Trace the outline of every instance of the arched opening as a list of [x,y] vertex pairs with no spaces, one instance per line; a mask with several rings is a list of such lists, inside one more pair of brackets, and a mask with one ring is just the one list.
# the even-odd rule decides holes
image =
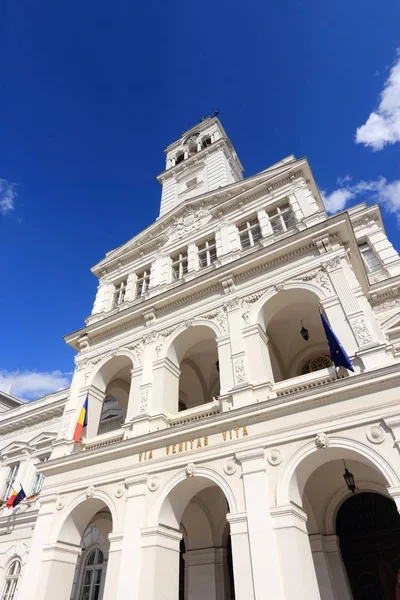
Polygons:
[[[292,476],[289,487],[289,496],[292,503],[302,507],[307,517],[306,527],[309,541],[308,549],[311,550],[312,562],[321,600],[331,600],[336,597],[345,600],[371,600],[382,596],[365,595],[367,587],[366,571],[363,567],[376,556],[368,539],[368,531],[363,529],[368,519],[377,519],[371,513],[371,506],[366,499],[377,494],[368,494],[372,490],[381,490],[384,494],[389,483],[381,470],[373,463],[372,459],[358,451],[346,448],[329,446],[323,449],[314,451],[301,461]],[[393,516],[393,510],[397,513],[394,503],[382,496],[384,503],[388,502],[392,510],[393,536],[385,532],[386,539],[394,540],[399,533],[400,518]],[[347,486],[344,476],[346,468],[353,475],[356,487],[354,495]],[[390,564],[395,564],[400,557],[400,542],[397,546]],[[393,591],[391,596],[383,595],[382,600],[396,599]],[[357,537],[355,530],[356,526],[364,532]],[[351,582],[351,578],[357,581],[357,590]],[[357,520],[358,525],[349,522],[353,518]],[[352,565],[353,572],[352,576],[347,565]],[[378,545],[383,538],[376,538]],[[359,512],[356,518],[354,510],[365,512]]]
[[220,386],[218,352],[215,333],[211,328],[202,325],[190,327],[180,334],[174,341],[168,353],[168,358],[180,369],[177,408],[180,411],[193,408],[210,402],[220,394]]
[[341,551],[354,600],[398,600],[400,596],[400,517],[395,502],[389,498],[377,493],[365,492],[354,495],[347,499],[342,505],[338,513],[336,522]]
[[[159,527],[163,532],[163,539],[158,542],[158,550],[152,546],[156,562],[152,567],[153,572],[169,574],[162,583],[155,582],[154,597],[160,597],[161,588],[165,598],[176,598],[180,600],[235,600],[234,592],[232,558],[228,523],[226,517],[229,511],[228,502],[221,488],[206,478],[194,476],[182,481],[175,486],[164,501],[159,516]],[[170,543],[175,531],[174,546]],[[164,536],[168,538],[168,543],[164,542]]]
[[103,600],[106,579],[109,548],[109,535],[112,531],[112,518],[110,510],[99,498],[89,498],[74,508],[66,519],[57,537],[57,541],[52,545],[53,553],[53,559],[46,563],[48,569],[43,582],[45,589],[45,598],[57,598],[61,600]]
[[176,165],[182,162],[183,162],[184,158],[184,153],[182,152],[180,153],[176,156],[175,165],[176,163]]
[[4,582],[2,587],[1,598],[3,600],[14,600],[16,596],[19,578],[21,573],[21,562],[19,558],[14,558],[7,567]]
[[100,367],[94,378],[89,390],[89,406],[88,410],[89,416],[86,437],[88,438],[119,429],[126,419],[131,383],[131,372],[133,365],[131,360],[128,356],[120,355],[112,358]]
[[309,290],[297,288],[279,292],[266,302],[260,313],[260,320],[269,341],[268,345],[272,369],[275,382],[280,381],[329,367],[332,363],[329,357],[329,349],[319,314],[319,297]]

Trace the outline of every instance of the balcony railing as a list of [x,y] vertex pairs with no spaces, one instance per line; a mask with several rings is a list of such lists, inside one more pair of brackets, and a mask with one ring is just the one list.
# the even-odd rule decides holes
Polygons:
[[97,436],[89,440],[83,439],[83,450],[91,450],[102,447],[111,445],[122,441],[124,435],[123,431],[119,430],[115,430]]
[[182,411],[176,415],[173,415],[168,421],[169,426],[173,427],[196,421],[216,415],[222,412],[221,404],[219,400],[214,400],[208,403],[197,406],[193,408],[187,409]]
[[274,384],[274,390],[278,397],[284,396],[293,393],[322,386],[328,383],[334,382],[347,376],[344,372],[336,374],[333,367],[329,367],[303,375],[285,380]]

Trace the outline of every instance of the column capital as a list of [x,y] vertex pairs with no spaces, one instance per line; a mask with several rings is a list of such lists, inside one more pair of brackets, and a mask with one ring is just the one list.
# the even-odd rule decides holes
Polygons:
[[307,514],[303,509],[294,503],[271,508],[270,512],[273,519],[273,529],[283,529],[295,527],[301,531],[307,533],[307,529],[306,525],[307,519]]
[[156,546],[165,548],[171,550],[179,551],[179,545],[182,538],[182,533],[178,530],[160,525],[157,526],[144,528],[141,529],[141,547],[151,547]]
[[247,512],[242,512],[238,513],[229,513],[225,516],[230,526],[231,531],[231,535],[247,533],[248,531]]
[[242,474],[246,475],[254,473],[266,472],[265,451],[263,447],[262,448],[258,448],[246,450],[235,453],[235,458],[240,464],[242,468]]

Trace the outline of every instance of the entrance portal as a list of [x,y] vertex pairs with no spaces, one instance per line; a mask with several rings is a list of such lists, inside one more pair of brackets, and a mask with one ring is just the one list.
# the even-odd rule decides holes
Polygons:
[[345,565],[354,600],[400,600],[400,517],[395,504],[391,499],[379,494],[366,492],[356,494],[345,501],[338,512],[337,521],[337,528],[343,560]]

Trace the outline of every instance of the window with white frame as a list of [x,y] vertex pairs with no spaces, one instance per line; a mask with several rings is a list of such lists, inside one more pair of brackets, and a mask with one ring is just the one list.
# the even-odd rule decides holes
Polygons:
[[127,285],[127,281],[126,279],[114,284],[113,300],[112,305],[113,309],[122,304],[125,300],[126,290]]
[[30,495],[33,496],[37,496],[40,492],[42,488],[45,477],[44,474],[40,473],[36,473],[34,479]]
[[15,483],[19,467],[19,463],[12,465],[9,467],[9,471],[7,475],[7,477],[3,490],[2,496],[2,500],[8,500],[15,485]]
[[201,244],[198,244],[197,247],[199,267],[202,268],[210,266],[215,262],[217,258],[216,251],[216,243],[214,237]]
[[138,298],[144,295],[148,290],[150,282],[150,267],[141,272],[136,274],[136,298]]
[[277,234],[285,232],[291,229],[295,225],[295,220],[293,212],[289,204],[285,204],[277,207],[273,210],[266,212],[271,225],[273,233]]
[[99,548],[95,548],[89,553],[85,563],[79,600],[98,600],[100,596],[100,589],[102,577],[102,573],[104,568],[104,557],[103,553]]
[[19,559],[14,559],[10,564],[7,570],[2,592],[1,596],[1,600],[14,600],[19,577],[21,572],[21,563]]
[[171,257],[172,277],[173,280],[178,280],[183,278],[187,274],[188,270],[188,258],[187,251],[185,250]]
[[237,226],[239,234],[240,241],[242,249],[245,249],[254,246],[262,237],[260,225],[257,217],[253,217]]
[[371,273],[381,269],[381,264],[378,257],[374,251],[367,242],[363,242],[358,245],[366,269],[368,273]]

